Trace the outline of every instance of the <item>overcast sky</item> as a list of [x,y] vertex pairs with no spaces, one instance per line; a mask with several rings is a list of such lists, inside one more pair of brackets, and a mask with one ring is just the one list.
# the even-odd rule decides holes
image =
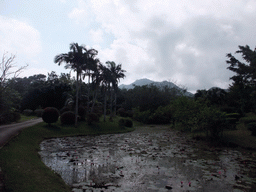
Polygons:
[[229,77],[233,74],[227,70],[226,53],[233,53],[238,49],[238,45],[248,45],[254,50],[256,43],[256,0],[135,0],[14,0],[0,0],[0,53],[7,51],[17,56],[16,62],[18,67],[29,63],[29,67],[21,75],[26,76],[42,73],[47,75],[48,72],[55,71],[59,74],[63,71],[68,74],[69,70],[64,69],[64,64],[60,67],[52,61],[57,54],[68,52],[70,43],[76,42],[98,50],[98,57],[102,62],[111,61],[122,64],[122,68],[126,70],[126,78],[121,80],[120,84],[129,84],[138,79],[147,78],[156,81],[171,81],[188,89],[188,91],[194,92],[199,89],[208,89],[214,86],[227,88],[230,83]]

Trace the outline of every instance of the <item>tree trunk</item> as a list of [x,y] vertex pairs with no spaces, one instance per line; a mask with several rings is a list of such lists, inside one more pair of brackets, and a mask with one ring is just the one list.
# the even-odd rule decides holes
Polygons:
[[116,104],[117,94],[115,90],[114,101],[114,118],[116,115]]
[[106,120],[106,92],[105,90],[104,101],[104,123]]
[[88,78],[88,91],[87,95],[88,93],[87,98],[87,115],[89,113],[89,109],[90,105],[89,106],[90,102],[89,99],[90,101],[90,70],[89,72],[88,75],[89,73]]
[[111,95],[110,102],[110,115],[112,118],[113,114],[113,88],[110,88],[110,95],[111,93],[110,97]]
[[77,127],[78,113],[78,95],[79,91],[78,84],[79,82],[78,81],[79,77],[78,79],[79,75],[79,74],[77,71],[76,89],[76,100],[75,115],[75,127]]

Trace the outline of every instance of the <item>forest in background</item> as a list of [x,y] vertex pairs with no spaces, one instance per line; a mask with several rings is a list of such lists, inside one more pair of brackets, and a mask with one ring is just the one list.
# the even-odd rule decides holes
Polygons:
[[[183,131],[204,131],[212,137],[215,138],[219,137],[224,129],[235,129],[236,122],[247,113],[255,113],[256,105],[256,54],[255,50],[251,50],[249,46],[239,46],[239,50],[236,53],[241,55],[244,60],[240,61],[230,53],[227,54],[227,69],[235,73],[231,78],[232,82],[228,90],[218,88],[212,88],[208,90],[198,90],[193,97],[182,96],[182,91],[174,88],[162,87],[161,88],[154,85],[136,86],[132,89],[127,90],[118,88],[118,80],[125,77],[125,71],[121,68],[121,64],[117,65],[113,62],[108,62],[104,65],[96,58],[97,50],[86,50],[85,47],[75,44],[71,44],[69,53],[57,55],[55,59],[55,63],[60,64],[62,62],[66,63],[65,68],[73,70],[78,73],[76,78],[72,78],[69,73],[63,73],[58,75],[53,71],[47,76],[40,74],[22,78],[15,76],[11,78],[7,78],[7,73],[4,72],[3,67],[12,56],[8,57],[4,54],[1,65],[2,69],[0,89],[0,123],[3,124],[14,121],[18,121],[20,113],[31,115],[48,107],[53,107],[61,111],[65,108],[75,112],[76,106],[84,108],[85,113],[85,117],[92,113],[99,115],[110,115],[111,118],[117,114],[123,117],[128,117],[140,122],[152,124],[170,124],[181,127]],[[256,124],[254,120],[249,123],[248,127],[255,135]],[[78,61],[73,59],[80,54],[81,61],[87,65],[77,65]],[[69,56],[72,52],[73,57]],[[84,81],[87,76],[87,82]]]

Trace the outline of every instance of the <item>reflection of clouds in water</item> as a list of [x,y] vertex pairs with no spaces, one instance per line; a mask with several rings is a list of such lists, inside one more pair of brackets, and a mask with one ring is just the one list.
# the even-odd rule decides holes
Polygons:
[[[76,183],[81,186],[87,187],[92,181],[99,184],[111,183],[113,189],[117,184],[122,189],[134,190],[138,191],[143,190],[164,189],[166,185],[171,185],[175,191],[181,189],[181,181],[185,182],[181,190],[215,190],[230,191],[237,182],[233,176],[241,173],[240,157],[247,158],[239,152],[234,150],[213,151],[197,148],[195,144],[169,130],[148,128],[147,130],[124,134],[78,137],[59,138],[46,140],[41,143],[41,150],[42,161],[53,170],[60,174],[66,183],[70,185]],[[246,184],[247,186],[253,183],[252,181]],[[191,187],[187,184],[191,181]],[[247,174],[246,170],[242,174]]]

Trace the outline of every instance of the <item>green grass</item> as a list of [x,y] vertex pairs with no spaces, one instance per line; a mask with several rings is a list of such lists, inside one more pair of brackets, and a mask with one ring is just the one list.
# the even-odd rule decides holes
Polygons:
[[23,192],[34,191],[32,192],[41,191],[48,192],[58,191],[62,192],[71,191],[70,187],[66,185],[59,175],[55,173],[43,164],[38,153],[39,149],[39,145],[45,138],[85,135],[90,135],[114,133],[119,133],[133,131],[135,128],[130,128],[120,129],[118,126],[119,117],[115,117],[113,122],[104,122],[94,123],[89,127],[86,122],[80,122],[77,128],[73,126],[61,126],[60,121],[50,127],[45,123],[41,123],[23,130],[18,136],[14,138],[0,150],[0,167],[1,167],[5,177],[5,186],[7,191]]
[[224,131],[223,138],[223,140],[227,142],[231,142],[236,144],[240,146],[245,148],[256,149],[256,137],[251,135],[251,131],[248,130],[245,124],[247,122],[256,121],[256,115],[253,113],[248,113],[246,116],[241,118],[238,123],[236,127],[237,130]]
[[[229,147],[230,143],[232,146],[238,146],[243,148],[256,150],[256,137],[251,135],[251,131],[249,131],[245,125],[246,122],[256,121],[256,115],[253,113],[249,113],[244,117],[242,117],[239,121],[236,126],[236,130],[225,130],[223,131],[223,135],[218,142],[220,141],[224,144],[226,143]],[[194,138],[198,137],[204,140],[208,140],[206,138],[206,133],[204,132],[196,132],[198,133],[193,133],[187,134],[191,137]]]
[[26,116],[21,114],[21,119],[17,122],[22,122],[30,120],[37,118],[39,117],[33,116]]

